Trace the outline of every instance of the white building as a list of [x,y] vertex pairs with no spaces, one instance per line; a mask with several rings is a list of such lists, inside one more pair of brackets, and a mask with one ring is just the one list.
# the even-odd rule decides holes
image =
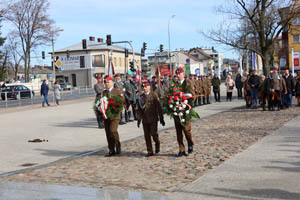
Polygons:
[[134,56],[135,64],[137,66],[141,66],[141,54],[136,52],[135,51],[133,55],[131,49],[128,49],[128,56],[129,57],[125,58],[125,48],[120,46],[114,45],[108,46],[104,43],[102,38],[98,38],[96,42],[94,37],[90,37],[89,40],[86,40],[86,49],[83,49],[83,46],[82,42],[73,45],[62,49],[56,50],[54,54],[56,58],[56,65],[58,69],[56,73],[56,79],[62,79],[66,82],[68,82],[74,87],[82,86],[86,86],[90,87],[96,83],[95,74],[99,74],[103,75],[108,74],[109,64],[109,60],[111,60],[113,64],[115,73],[120,73],[122,77],[128,72],[129,62],[133,61]]

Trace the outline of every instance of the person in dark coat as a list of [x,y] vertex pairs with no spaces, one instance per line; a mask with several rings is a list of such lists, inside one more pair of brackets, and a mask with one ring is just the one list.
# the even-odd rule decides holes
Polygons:
[[45,106],[45,102],[49,107],[50,105],[48,102],[48,95],[49,87],[47,83],[46,84],[46,80],[43,80],[43,82],[41,86],[41,91],[40,89],[41,96],[42,96],[44,97],[42,103],[43,108]]
[[243,99],[242,91],[243,85],[242,78],[240,74],[238,73],[235,80],[235,85],[237,89],[238,97],[239,100],[240,98]]
[[249,79],[249,82],[248,82],[250,86],[251,93],[251,97],[252,107],[253,109],[257,109],[258,105],[258,93],[260,81],[259,75],[258,77],[256,70],[253,70],[252,74]]
[[216,102],[220,102],[220,88],[221,82],[217,74],[214,74],[214,77],[212,78],[211,83],[213,87],[214,97]]
[[285,81],[287,90],[287,94],[283,94],[283,106],[287,107],[285,108],[291,107],[292,103],[292,97],[295,90],[294,85],[294,81],[292,76],[289,71],[290,70],[286,70],[284,74],[283,78]]
[[297,99],[297,104],[300,108],[300,78],[298,78],[295,86],[295,95]]

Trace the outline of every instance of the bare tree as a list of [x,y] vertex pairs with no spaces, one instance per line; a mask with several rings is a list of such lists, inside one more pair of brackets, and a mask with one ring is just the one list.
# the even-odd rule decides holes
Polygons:
[[7,41],[5,47],[8,51],[9,59],[12,66],[10,67],[13,69],[15,76],[15,80],[17,80],[17,76],[20,64],[24,59],[21,53],[20,47],[20,43],[16,38],[14,35],[10,35],[7,39]]
[[14,27],[12,34],[18,35],[20,42],[24,60],[25,76],[25,81],[28,82],[29,80],[29,71],[31,59],[30,56],[32,51],[39,46],[45,45],[49,43],[54,37],[58,36],[59,31],[62,31],[56,27],[54,20],[50,19],[46,11],[49,9],[49,4],[48,0],[12,0],[12,2],[8,4],[4,15],[5,19],[12,23]]
[[[252,51],[261,56],[263,63],[263,71],[266,76],[269,70],[269,63],[272,57],[274,44],[284,28],[289,27],[292,18],[299,14],[299,5],[292,0],[228,0],[225,6],[219,6],[216,10],[227,18],[218,28],[207,31],[200,31],[201,34],[210,39],[218,43],[228,45],[234,48],[246,50],[247,49]],[[287,16],[282,14],[287,11]]]

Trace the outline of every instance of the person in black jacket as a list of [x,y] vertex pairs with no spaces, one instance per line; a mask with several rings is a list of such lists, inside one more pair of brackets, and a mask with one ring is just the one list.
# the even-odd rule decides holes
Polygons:
[[49,87],[47,83],[46,84],[46,80],[43,80],[43,84],[42,82],[40,93],[42,97],[43,96],[44,97],[42,103],[43,108],[44,106],[45,102],[49,107],[50,105],[48,102],[48,95]]
[[283,106],[285,106],[287,108],[291,106],[292,104],[292,94],[293,94],[295,90],[293,78],[289,71],[290,70],[286,70],[283,77],[286,83],[287,92],[288,93],[283,95]]
[[243,99],[242,92],[243,84],[241,75],[238,73],[235,80],[235,87],[236,85],[238,95],[238,99],[241,99],[239,98]]
[[295,95],[297,99],[297,103],[299,104],[297,104],[300,108],[300,78],[296,79],[297,83],[296,81],[295,90]]
[[257,109],[258,105],[258,93],[260,81],[259,75],[258,77],[257,72],[256,70],[253,70],[252,74],[249,79],[249,83],[251,90],[251,97],[252,105],[252,109]]

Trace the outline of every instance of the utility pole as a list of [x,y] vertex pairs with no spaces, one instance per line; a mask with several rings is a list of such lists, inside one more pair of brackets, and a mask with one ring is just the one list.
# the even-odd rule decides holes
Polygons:
[[53,76],[52,79],[53,83],[52,81],[52,86],[53,88],[54,84],[56,77],[55,66],[55,62],[54,47],[54,38],[52,38],[52,71],[53,69],[52,76]]

